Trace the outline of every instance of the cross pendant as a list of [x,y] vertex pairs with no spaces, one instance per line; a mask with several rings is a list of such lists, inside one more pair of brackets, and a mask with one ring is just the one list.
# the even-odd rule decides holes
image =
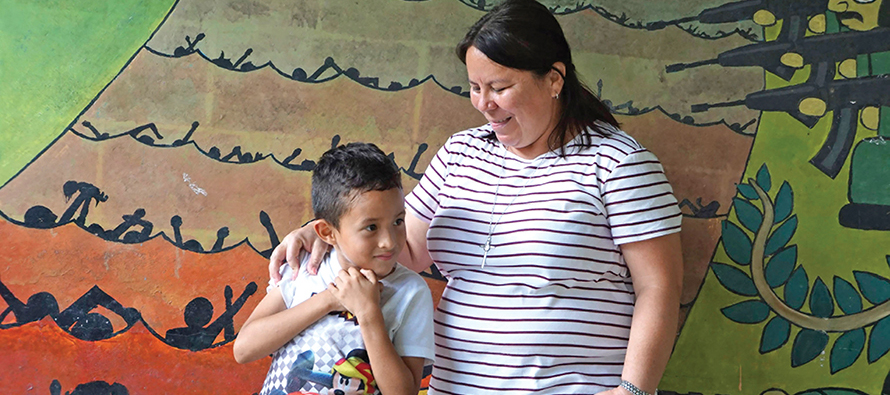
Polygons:
[[489,251],[493,248],[495,248],[495,246],[491,245],[491,236],[489,235],[487,239],[485,244],[481,244],[478,246],[484,250],[484,254],[482,260],[481,268],[484,268],[487,258]]

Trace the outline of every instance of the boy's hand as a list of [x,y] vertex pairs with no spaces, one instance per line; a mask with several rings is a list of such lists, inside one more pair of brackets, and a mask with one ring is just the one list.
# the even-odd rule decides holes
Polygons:
[[378,282],[376,275],[373,271],[365,269],[359,270],[355,268],[349,268],[340,271],[338,276],[328,289],[341,305],[358,318],[362,319],[373,313],[380,313],[380,293],[383,287],[382,283]]
[[346,309],[333,294],[330,288],[320,292],[315,296],[322,298],[327,309],[328,313],[334,312],[338,312],[346,310]]

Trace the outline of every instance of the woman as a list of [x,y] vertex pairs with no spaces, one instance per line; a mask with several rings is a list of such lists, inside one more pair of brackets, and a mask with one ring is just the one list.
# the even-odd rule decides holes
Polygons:
[[[429,394],[532,393],[653,394],[666,366],[676,333],[682,276],[682,261],[679,242],[680,212],[657,158],[624,133],[604,105],[579,81],[560,25],[544,6],[529,0],[509,0],[494,8],[474,25],[456,50],[467,68],[473,105],[487,117],[488,125],[454,134],[434,157],[419,184],[406,199],[408,240],[399,262],[419,272],[434,263],[448,280],[435,316],[437,353]],[[288,262],[296,262],[300,247],[315,244],[315,253],[327,249],[312,238],[311,230],[295,230],[271,255],[270,274],[275,279],[286,255]]]

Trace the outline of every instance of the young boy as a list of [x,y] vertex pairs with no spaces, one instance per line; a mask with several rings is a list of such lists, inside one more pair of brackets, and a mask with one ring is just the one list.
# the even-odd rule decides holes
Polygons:
[[312,177],[312,206],[317,219],[313,225],[318,236],[333,246],[315,276],[306,273],[308,254],[304,254],[298,275],[295,280],[288,265],[282,265],[283,280],[269,287],[266,295],[243,325],[234,345],[234,356],[238,363],[252,362],[274,352],[273,361],[260,394],[356,394],[417,395],[424,365],[432,362],[434,355],[432,320],[433,305],[428,286],[419,275],[397,263],[396,259],[406,242],[404,199],[399,168],[374,144],[352,143],[329,150],[320,158]]

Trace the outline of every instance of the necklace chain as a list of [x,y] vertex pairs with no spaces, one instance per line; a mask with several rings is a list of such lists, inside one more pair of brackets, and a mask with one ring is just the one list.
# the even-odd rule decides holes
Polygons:
[[[503,217],[516,200],[522,193],[531,180],[536,174],[540,167],[536,167],[533,173],[528,178],[521,188],[514,196],[510,202],[499,215],[496,223],[494,220],[494,214],[496,210],[499,189],[503,176],[506,171],[506,157],[503,159],[502,170],[499,176],[494,195],[494,200],[492,204],[492,210],[490,216],[488,231],[485,243],[478,246],[484,250],[481,266],[481,268],[484,268],[490,250],[497,247],[491,244],[494,227],[500,223]],[[529,165],[530,166],[535,165],[537,159]]]

